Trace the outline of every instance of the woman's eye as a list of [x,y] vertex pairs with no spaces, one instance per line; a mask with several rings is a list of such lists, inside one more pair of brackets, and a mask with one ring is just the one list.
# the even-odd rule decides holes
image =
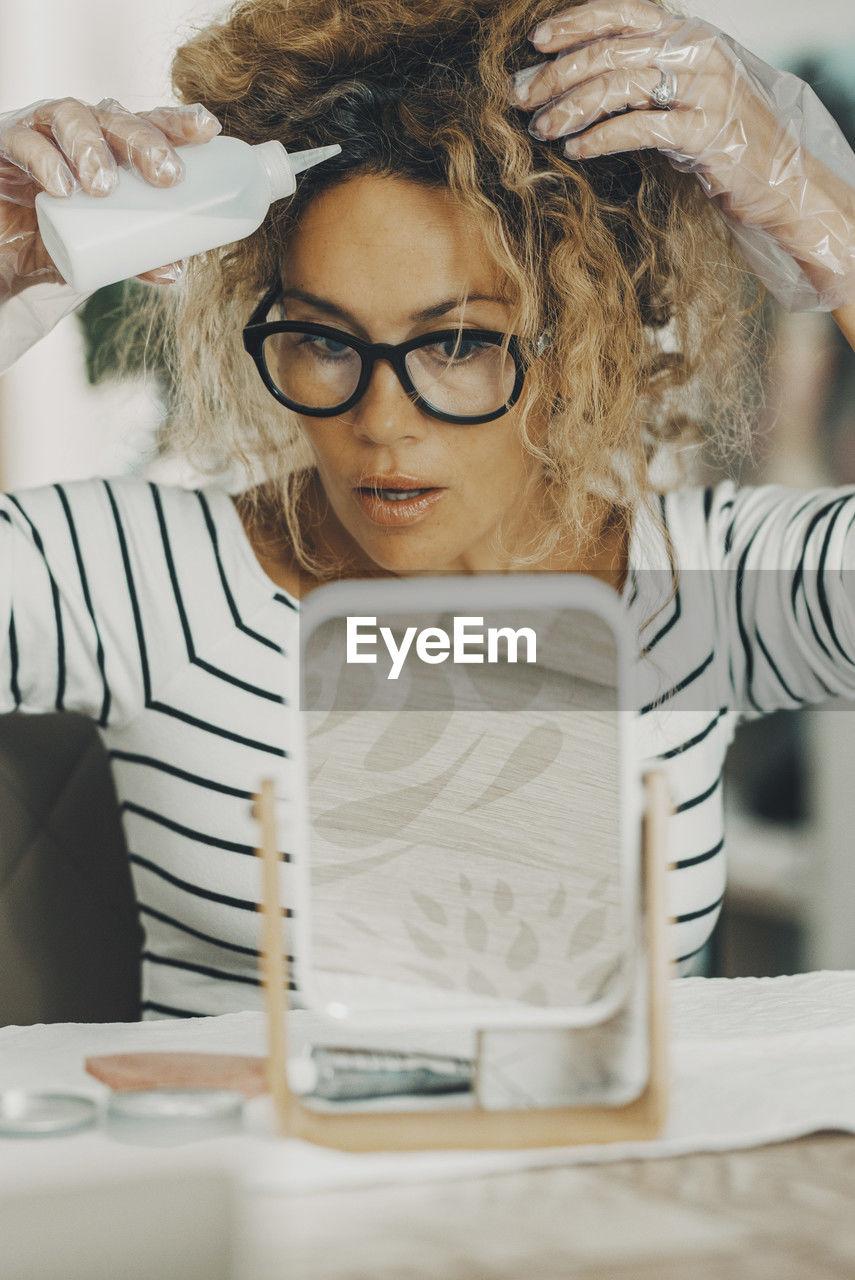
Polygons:
[[307,347],[313,353],[326,358],[335,358],[350,353],[351,349],[347,344],[330,338],[313,335],[302,335],[298,345]]
[[445,363],[462,363],[473,360],[489,349],[490,344],[480,340],[455,336],[430,345],[427,350]]

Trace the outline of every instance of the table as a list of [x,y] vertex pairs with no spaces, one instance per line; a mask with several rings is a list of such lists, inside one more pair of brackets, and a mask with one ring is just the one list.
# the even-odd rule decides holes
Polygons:
[[[839,1127],[855,1132],[855,973],[768,980],[684,980],[673,984],[674,1100],[672,1128],[660,1150],[696,1152],[659,1159],[624,1159],[605,1164],[566,1164],[580,1153],[344,1157],[274,1140],[266,1127],[264,1099],[250,1105],[250,1128],[242,1135],[166,1149],[121,1145],[98,1131],[42,1142],[0,1142],[0,1255],[4,1280],[113,1280],[117,1273],[101,1234],[112,1223],[124,1280],[344,1280],[421,1280],[541,1280],[558,1276],[605,1280],[827,1279],[855,1275],[855,1137],[828,1132],[763,1146],[764,1137]],[[257,1014],[185,1022],[156,1022],[126,1026],[8,1028],[0,1032],[0,1085],[103,1089],[81,1071],[84,1054],[146,1049],[182,1048],[261,1053],[265,1030]],[[89,1239],[102,1270],[82,1253],[78,1272],[72,1256]],[[47,1257],[49,1237],[65,1248],[59,1269]],[[233,1202],[228,1179],[241,1169],[245,1187]],[[150,1224],[129,1244],[136,1226],[127,1205]],[[710,1151],[733,1140],[755,1145],[745,1150]],[[164,1251],[185,1248],[180,1266]],[[199,1230],[187,1233],[187,1205]]]
[[358,1280],[657,1280],[851,1280],[855,1270],[855,1137],[824,1135],[746,1151],[647,1161],[627,1161],[601,1167],[542,1169],[428,1185],[363,1189],[293,1197],[277,1225],[263,1201],[254,1205],[248,1221],[259,1237],[248,1244],[244,1259],[246,1280]]

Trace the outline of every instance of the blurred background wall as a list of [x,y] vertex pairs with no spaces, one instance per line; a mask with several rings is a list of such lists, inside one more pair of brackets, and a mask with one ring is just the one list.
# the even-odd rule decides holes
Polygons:
[[[846,711],[819,709],[748,726],[737,738],[729,766],[729,886],[712,964],[715,972],[767,974],[813,967],[855,967],[855,717]],[[43,99],[72,95],[89,102],[113,96],[133,112],[170,101],[168,69],[172,49],[223,7],[191,0],[150,0],[138,7],[93,0],[0,0],[0,113]],[[72,315],[0,380],[0,484],[7,489],[94,475],[148,470],[163,405],[154,380],[89,385],[81,321]],[[855,362],[827,315],[783,316],[772,306],[768,316],[776,347],[769,372],[767,409],[758,425],[756,460],[739,478],[747,482],[777,481],[797,486],[855,482]],[[855,132],[855,2],[848,0],[699,0],[691,7],[768,60],[806,76],[852,136]]]

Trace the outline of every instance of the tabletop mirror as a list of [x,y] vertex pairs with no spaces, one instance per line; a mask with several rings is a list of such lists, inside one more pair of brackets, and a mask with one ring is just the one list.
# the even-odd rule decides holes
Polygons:
[[[290,691],[298,729],[294,794],[288,797],[289,960],[284,974],[272,940],[266,958],[276,1098],[282,1129],[343,1146],[480,1146],[567,1140],[568,1131],[597,1139],[623,1120],[648,1130],[661,1113],[659,1021],[661,860],[651,856],[651,839],[664,823],[664,799],[656,779],[641,780],[635,763],[630,652],[620,600],[604,583],[579,575],[498,575],[339,583],[313,591],[301,609],[300,688]],[[269,921],[280,909],[270,876],[267,906],[269,939],[283,936]],[[289,981],[294,990],[286,1012],[281,992]]]

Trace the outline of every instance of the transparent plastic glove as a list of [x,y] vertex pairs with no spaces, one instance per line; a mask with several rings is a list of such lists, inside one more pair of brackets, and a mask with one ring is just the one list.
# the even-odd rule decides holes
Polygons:
[[[132,114],[112,98],[91,106],[73,98],[39,101],[23,109],[0,115],[0,371],[4,370],[88,296],[74,293],[60,275],[47,253],[38,230],[34,199],[42,189],[58,200],[81,188],[94,197],[105,196],[115,187],[119,165],[134,169],[153,186],[169,186],[182,178],[184,168],[176,146],[206,142],[220,132],[221,125],[201,104],[170,106]],[[139,279],[165,284],[178,278],[184,264],[174,262],[140,275]]]
[[[542,139],[566,138],[565,155],[581,159],[646,148],[660,150],[678,170],[694,173],[724,215],[751,268],[788,310],[832,310],[855,301],[855,154],[812,90],[795,76],[773,69],[706,21],[676,16],[645,0],[590,0],[540,23],[529,35],[534,47],[551,58],[516,74],[512,96],[514,104],[533,113],[529,132]],[[652,95],[665,74],[676,94],[669,108],[656,107]]]

